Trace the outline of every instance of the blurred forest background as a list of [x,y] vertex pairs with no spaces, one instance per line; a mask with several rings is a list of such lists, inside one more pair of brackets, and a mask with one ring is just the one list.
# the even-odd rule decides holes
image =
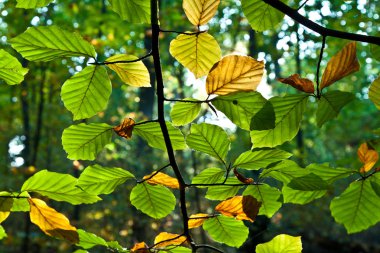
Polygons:
[[[68,160],[61,144],[61,132],[72,123],[72,118],[61,102],[60,93],[61,86],[66,79],[87,65],[85,61],[74,62],[77,58],[45,63],[23,62],[31,70],[22,84],[17,86],[0,85],[0,190],[17,190],[27,178],[37,171],[44,169],[57,172],[63,172],[78,176],[89,162]],[[371,58],[369,44],[358,43],[358,54],[361,70],[337,83],[334,89],[356,93],[356,99],[343,109],[338,118],[325,124],[321,129],[316,126],[315,109],[310,103],[299,134],[292,142],[285,144],[282,148],[295,154],[292,158],[302,166],[314,162],[349,168],[360,168],[356,150],[363,141],[371,141],[375,146],[377,135],[372,131],[380,127],[379,111],[368,98],[368,87],[379,73],[380,63]],[[216,15],[205,29],[209,29],[221,46],[224,55],[235,52],[247,54],[266,63],[266,81],[259,85],[259,90],[266,96],[298,92],[275,79],[297,73],[314,80],[322,38],[297,24],[287,17],[277,29],[261,33],[253,32],[241,10],[239,1],[223,0]],[[21,33],[31,26],[55,24],[69,31],[76,31],[95,46],[101,61],[114,54],[121,53],[143,56],[150,50],[150,29],[147,25],[130,24],[121,20],[111,9],[106,0],[56,1],[47,7],[31,10],[17,9],[15,1],[0,0],[0,46],[15,55],[15,51],[7,44],[7,40]],[[328,195],[305,206],[285,204],[271,220],[261,215],[250,227],[250,238],[237,252],[253,252],[255,245],[269,240],[280,233],[302,236],[304,252],[380,252],[379,225],[357,234],[348,235],[342,226],[334,222],[329,210],[329,204],[332,197],[343,190],[346,182],[338,182]],[[158,221],[152,219],[136,210],[128,201],[130,189],[125,185],[118,188],[113,194],[104,196],[104,200],[92,205],[72,206],[61,202],[49,203],[68,216],[75,226],[97,234],[108,240],[117,240],[125,246],[130,246],[139,241],[151,242],[159,230],[174,231],[180,225],[178,212]],[[380,2],[376,0],[329,1],[319,0],[310,0],[299,12],[321,25],[334,29],[377,36],[380,32]],[[112,96],[106,110],[89,120],[94,123],[98,120],[116,126],[126,117],[131,116],[137,121],[155,118],[155,88],[135,88],[124,85],[114,75]],[[98,163],[107,166],[117,166],[128,170],[141,177],[164,165],[164,152],[151,149],[137,136],[130,141],[116,139],[98,156]],[[9,236],[0,242],[0,252],[22,252],[22,247],[29,240],[29,252],[74,252],[72,246],[67,243],[49,238],[36,227],[28,223],[29,218],[22,213],[15,213],[3,223]],[[169,43],[177,35],[173,33],[163,33],[161,39],[161,52],[167,98],[195,97],[203,100],[207,96],[201,83],[205,80],[197,80],[169,54]],[[182,1],[162,0],[160,4],[161,27],[167,30],[186,31],[193,30],[182,9]],[[221,113],[214,114],[204,112],[197,120],[221,125],[227,129],[233,142],[232,156],[250,148],[249,134],[233,127]],[[180,168],[188,178],[203,169],[216,166],[209,157],[188,150],[178,153]],[[349,41],[328,37],[322,66]],[[196,212],[205,212],[212,204],[195,192],[189,202],[189,210]],[[209,242],[206,234],[194,230],[199,241]],[[289,6],[298,6],[304,1],[289,1]],[[152,70],[151,58],[143,61]],[[172,107],[167,102],[167,112]],[[152,84],[155,73],[151,73]]]

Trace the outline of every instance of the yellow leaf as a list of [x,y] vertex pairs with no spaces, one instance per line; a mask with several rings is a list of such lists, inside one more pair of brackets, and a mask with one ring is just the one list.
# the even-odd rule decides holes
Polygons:
[[150,252],[149,248],[146,244],[145,242],[139,242],[141,243],[136,243],[133,248],[130,249],[131,253],[148,253]]
[[132,133],[135,123],[135,121],[131,118],[125,118],[121,124],[113,128],[114,130],[118,135],[127,139],[129,139],[132,137]]
[[304,92],[309,93],[314,93],[314,86],[312,81],[306,78],[302,78],[298,75],[300,74],[294,74],[286,78],[278,78],[278,82],[279,81],[283,83],[288,84],[297,89]]
[[363,173],[367,172],[372,169],[374,165],[375,165],[379,158],[379,157],[378,153],[374,150],[369,148],[367,144],[368,143],[362,143],[358,150],[358,156],[360,160],[364,165],[363,166],[360,170],[361,173]]
[[206,24],[215,14],[220,3],[220,0],[183,0],[183,8],[185,12],[185,13],[189,20],[193,25],[198,26]]
[[184,236],[181,236],[177,234],[173,234],[165,232],[161,232],[160,234],[156,236],[154,241],[155,247],[156,248],[160,248],[171,245],[182,245],[188,239]]
[[323,74],[321,83],[320,88],[321,90],[325,87],[329,86],[335,82],[350,74],[359,70],[360,66],[358,60],[356,56],[356,42],[352,42],[347,44],[344,48],[330,59]]
[[0,212],[0,225],[4,220],[8,219],[7,218],[10,214],[10,212]]
[[213,65],[221,59],[221,50],[216,40],[212,36],[207,33],[203,33],[196,35],[187,35],[183,34],[179,35],[176,39],[172,40],[170,44],[170,52],[173,57],[184,66],[190,70],[195,76],[197,78],[201,77],[205,75],[209,72]]
[[143,179],[147,179],[146,182],[152,185],[162,185],[171,188],[175,189],[179,189],[179,184],[177,179],[170,176],[164,173],[158,172],[156,175],[154,171],[152,174],[144,176]]
[[222,60],[215,64],[209,73],[206,80],[206,89],[208,94],[212,94],[225,95],[233,92],[242,91],[255,91],[261,80],[264,73],[264,65],[263,61],[258,61],[248,56],[233,55],[229,55],[222,58]]
[[195,228],[201,226],[210,216],[210,215],[202,213],[197,213],[199,214],[192,214],[189,218],[188,222],[188,226],[191,230],[191,228]]
[[[149,73],[146,67],[142,61],[131,62],[129,63],[124,63],[121,61],[126,61],[137,60],[138,57],[130,55],[124,55],[120,54],[109,57],[106,61],[106,66],[115,71],[124,83],[136,87],[151,87]],[[117,62],[112,64],[111,62]]]
[[226,216],[235,217],[239,220],[247,220],[253,222],[258,214],[261,204],[261,203],[251,196],[247,195],[248,196],[236,196],[224,201],[223,201],[216,206],[215,210]]
[[35,224],[46,234],[50,236],[62,239],[65,239],[73,243],[79,243],[79,236],[76,228],[70,225],[68,218],[54,209],[50,207],[43,201],[39,199],[33,198],[29,198],[28,201],[30,205],[30,216],[31,222]]

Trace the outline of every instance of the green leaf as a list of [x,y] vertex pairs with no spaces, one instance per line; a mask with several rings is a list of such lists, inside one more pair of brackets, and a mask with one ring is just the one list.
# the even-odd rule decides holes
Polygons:
[[248,228],[244,225],[243,221],[236,220],[232,217],[227,217],[222,215],[212,218],[206,220],[203,225],[203,229],[207,231],[213,240],[226,244],[233,247],[238,247],[242,245],[246,240],[248,236],[249,232]]
[[176,246],[172,247],[169,246],[165,248],[166,249],[161,251],[165,252],[172,253],[191,253],[192,251],[191,249],[184,247],[180,246]]
[[163,186],[159,185],[151,185],[145,182],[135,186],[132,190],[130,196],[131,204],[144,213],[152,217],[157,219],[165,217],[173,211],[176,203],[176,199],[174,195],[170,190]]
[[355,170],[351,170],[344,168],[332,168],[328,166],[320,164],[310,164],[306,169],[312,173],[318,176],[330,184],[334,182],[339,179],[345,178],[353,174],[357,173],[357,171]]
[[76,250],[72,253],[90,253],[88,251],[81,249],[77,249],[79,250]]
[[149,24],[150,22],[150,0],[109,0],[110,3],[113,11],[120,15],[120,17],[124,20],[126,20],[132,23],[144,23]]
[[380,196],[380,184],[377,182],[371,180],[371,186],[374,191],[377,195],[379,198]]
[[322,197],[326,194],[326,190],[306,191],[296,190],[291,188],[287,186],[283,186],[282,190],[283,198],[283,202],[286,203],[300,204],[303,205],[313,201],[314,200]]
[[[30,210],[30,205],[28,201],[27,200],[28,197],[30,197],[28,193],[26,192],[19,193],[17,192],[10,192],[2,191],[1,193],[0,191],[0,196],[12,196],[16,198],[0,198],[0,211],[22,212],[29,212]],[[9,204],[11,204],[11,207],[9,211],[9,208]],[[5,202],[2,201],[6,200],[5,201]]]
[[265,215],[270,218],[279,210],[282,205],[282,202],[280,201],[281,193],[277,188],[269,186],[270,185],[265,184],[262,184],[258,185],[251,185],[247,186],[247,187],[243,193],[243,195],[249,195],[253,197],[258,201],[261,202],[261,206],[258,214],[261,215]]
[[[380,75],[378,78],[373,81],[369,89],[369,99],[374,103],[378,110],[379,109],[380,111]],[[379,47],[380,49],[380,46]]]
[[268,100],[264,105],[252,118],[250,124],[250,130],[266,130],[273,129],[275,126],[275,121],[276,117],[275,116],[275,112],[272,103]]
[[[207,194],[206,192],[205,198],[212,200],[224,200],[231,197],[235,196],[238,192],[239,190],[242,186],[236,186],[225,185],[221,186],[214,186],[208,187]],[[227,179],[226,184],[242,184],[238,179],[234,177],[231,177]]]
[[[174,126],[182,126],[190,123],[199,115],[201,108],[201,103],[183,102],[176,102],[173,107],[170,114]],[[188,99],[183,99],[183,101],[200,101],[195,99],[187,98]]]
[[85,203],[86,204],[94,203],[101,200],[97,195],[85,192],[77,187],[76,188],[77,179],[69,174],[65,174],[47,171],[48,170],[43,170],[38,172],[24,182],[21,191],[35,192],[47,197],[53,199],[57,201],[64,201],[76,205]]
[[6,231],[4,229],[0,224],[0,240],[1,240],[7,237]]
[[259,170],[260,168],[264,168],[273,163],[274,163],[288,158],[293,155],[289,153],[278,149],[262,149],[258,150],[253,150],[247,151],[241,154],[235,161],[233,165],[233,167],[237,167],[250,170]]
[[13,205],[13,198],[4,198],[4,196],[11,196],[9,192],[0,192],[0,212],[7,212],[11,211],[11,209]]
[[279,163],[275,166],[271,168],[267,169],[266,169],[260,174],[260,178],[269,177],[275,178],[275,179],[284,183],[285,184],[289,183],[291,180],[297,177],[301,177],[306,175],[310,173],[306,170],[298,166],[298,164],[293,161],[289,160],[286,160]]
[[377,59],[375,60],[380,61],[380,46],[378,45],[371,44],[370,46],[370,50],[372,58]]
[[218,168],[208,168],[202,171],[192,179],[192,184],[208,184],[219,183],[223,182],[226,171],[222,169]]
[[299,129],[300,124],[306,104],[308,96],[309,95],[299,94],[297,95],[288,95],[284,97],[274,97],[269,100],[273,105],[276,117],[275,128],[272,129],[259,131],[260,130],[254,130],[250,132],[252,142],[254,147],[274,147],[284,143],[284,142],[292,140],[296,135]]
[[63,30],[56,26],[41,26],[37,27],[29,27],[24,33],[10,40],[12,47],[28,60],[33,61],[49,61],[61,57],[68,57],[83,56],[95,58],[96,57],[96,53],[92,45],[77,34]]
[[305,191],[314,191],[325,190],[328,188],[328,184],[322,179],[318,176],[312,173],[311,173],[304,176],[294,178],[286,185],[289,187],[296,190]]
[[31,9],[36,8],[43,7],[54,1],[55,0],[17,0],[17,3],[16,7],[18,8]]
[[227,95],[219,96],[212,100],[212,104],[220,111],[224,113],[230,120],[241,128],[246,130],[250,130],[250,123],[253,116],[262,109],[267,100],[258,92],[252,91],[254,92],[238,92]]
[[74,120],[89,118],[105,108],[110,97],[112,88],[110,79],[104,66],[88,66],[81,71],[77,73],[65,82],[62,87],[61,94],[62,100],[66,108],[73,113]]
[[318,127],[320,127],[326,122],[336,117],[344,106],[350,102],[355,98],[354,94],[349,92],[335,91],[331,91],[322,95],[321,99],[318,102],[318,108],[316,114]]
[[81,174],[78,180],[77,185],[83,190],[90,193],[98,195],[99,194],[108,194],[114,191],[117,186],[124,183],[126,180],[135,178],[134,175],[129,172],[120,168],[108,167],[103,167],[99,165],[94,165],[92,166],[88,166]]
[[79,229],[77,230],[79,237],[79,243],[75,244],[78,246],[83,248],[84,249],[89,249],[93,247],[98,245],[108,247],[107,242],[102,238],[92,233],[87,232],[81,229]]
[[0,53],[0,79],[4,80],[8,85],[13,85],[21,83],[24,79],[24,76],[28,73],[28,69],[22,67],[22,66],[18,61],[17,59],[7,52],[1,48]]
[[123,252],[128,253],[129,253],[129,251],[121,246],[117,241],[109,241],[107,242],[108,248],[110,248],[116,250],[116,252],[123,253]]
[[247,17],[248,21],[252,28],[254,30],[259,32],[274,28],[282,21],[284,17],[284,13],[281,12],[267,4],[263,1],[259,0],[242,0],[241,2],[244,15]]
[[284,234],[280,234],[267,243],[259,244],[256,247],[256,253],[301,253],[302,251],[302,244],[301,237],[299,236],[295,237],[288,235]]
[[218,126],[205,123],[191,125],[190,134],[186,138],[186,142],[190,148],[205,153],[218,159],[224,163],[225,162],[225,158],[230,147],[230,141],[226,132],[222,128]]
[[374,225],[380,221],[380,197],[375,192],[371,186],[370,180],[362,180],[360,181],[356,181],[350,184],[348,188],[339,196],[334,198],[331,202],[330,207],[331,213],[337,223],[343,224],[349,234],[362,231]]
[[[157,148],[165,151],[166,147],[163,135],[161,129],[159,122],[150,122],[148,123],[135,125],[133,131],[136,134],[148,142],[148,145],[154,148]],[[178,129],[172,126],[171,122],[165,122],[168,130],[172,145],[174,150],[182,150],[186,148],[186,146],[182,132]]]
[[62,144],[64,149],[68,154],[68,158],[74,160],[94,160],[96,156],[103,148],[107,144],[111,141],[112,134],[113,130],[112,126],[102,123],[96,123],[86,124],[82,123],[77,125],[73,125],[63,131],[62,140]]

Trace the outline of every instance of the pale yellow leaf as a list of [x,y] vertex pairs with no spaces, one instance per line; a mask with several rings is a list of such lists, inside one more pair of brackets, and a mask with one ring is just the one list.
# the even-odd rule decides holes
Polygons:
[[210,215],[203,213],[196,213],[198,214],[193,214],[189,217],[188,224],[189,229],[198,227],[202,225],[210,216]]
[[185,13],[189,20],[193,25],[198,26],[206,24],[215,14],[220,3],[220,0],[183,0],[183,8],[185,12]]
[[367,172],[372,169],[374,165],[375,165],[379,158],[379,157],[378,153],[374,150],[369,148],[367,144],[368,143],[362,143],[358,150],[358,156],[360,160],[363,164],[362,168],[360,170],[361,173],[363,173]]
[[113,128],[114,130],[118,135],[127,139],[129,139],[132,137],[132,133],[135,123],[135,121],[131,118],[125,118],[121,124]]
[[165,232],[161,232],[160,234],[156,236],[154,241],[155,247],[156,248],[160,248],[171,245],[182,245],[188,239],[184,236],[182,236],[177,234],[173,234]]
[[306,78],[301,78],[299,74],[294,74],[286,78],[278,78],[278,82],[279,81],[283,83],[288,84],[297,89],[304,92],[309,93],[314,93],[314,86],[312,81]]
[[264,65],[263,61],[258,61],[248,56],[233,55],[229,55],[222,58],[222,60],[215,64],[208,75],[206,81],[206,90],[208,94],[226,95],[233,92],[242,91],[254,91],[260,83],[264,73]]
[[320,87],[321,91],[325,87],[329,86],[335,82],[350,74],[359,70],[360,69],[360,65],[356,56],[356,42],[352,42],[347,44],[344,48],[330,59],[323,74]]
[[171,41],[170,46],[170,52],[173,57],[184,66],[190,70],[197,78],[201,77],[205,75],[209,72],[213,65],[221,59],[221,50],[217,42],[214,37],[207,33],[201,33],[197,35],[191,35],[181,34],[175,39]]
[[50,207],[42,200],[34,198],[29,198],[28,201],[30,205],[30,216],[31,222],[35,224],[46,234],[50,236],[62,239],[65,239],[73,243],[79,243],[79,236],[76,228],[72,226],[66,216],[58,212],[54,209]]
[[162,185],[171,188],[175,189],[179,189],[179,184],[177,179],[170,176],[164,173],[158,172],[156,175],[156,172],[153,172],[152,174],[144,176],[143,179],[146,179],[146,182],[152,185]]
[[235,217],[239,220],[247,220],[253,222],[258,214],[261,204],[261,202],[258,202],[256,199],[249,195],[245,196],[236,196],[224,201],[223,201],[216,206],[215,210],[226,216]]
[[8,219],[7,218],[10,214],[10,212],[0,212],[0,225],[4,220]]
[[150,252],[149,248],[146,244],[145,242],[138,242],[140,243],[136,243],[130,250],[131,253],[148,253]]
[[106,66],[115,71],[124,83],[136,87],[151,87],[150,80],[149,72],[145,65],[144,65],[142,61],[131,62],[127,63],[123,63],[123,61],[130,61],[137,60],[138,57],[131,55],[124,55],[120,54],[109,57],[106,61]]

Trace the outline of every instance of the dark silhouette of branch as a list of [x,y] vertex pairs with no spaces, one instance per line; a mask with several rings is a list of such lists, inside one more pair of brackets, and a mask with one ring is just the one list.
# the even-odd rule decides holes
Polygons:
[[323,36],[322,45],[320,51],[319,59],[317,67],[316,78],[317,97],[319,100],[320,96],[321,96],[319,87],[320,87],[319,79],[320,71],[321,62],[323,57],[323,53],[326,43],[326,36]]

